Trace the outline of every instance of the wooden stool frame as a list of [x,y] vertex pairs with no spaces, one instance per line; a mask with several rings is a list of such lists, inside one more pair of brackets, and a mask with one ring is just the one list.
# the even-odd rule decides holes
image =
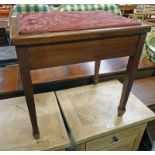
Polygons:
[[118,115],[122,116],[125,111],[125,109],[128,98],[133,82],[139,62],[143,46],[147,32],[150,31],[150,26],[143,24],[139,26],[120,27],[114,28],[94,29],[88,30],[61,32],[37,34],[18,34],[17,19],[16,17],[12,19],[11,34],[12,44],[16,46],[16,50],[19,63],[21,77],[23,85],[24,92],[26,99],[33,130],[33,135],[35,139],[39,139],[39,131],[37,122],[35,106],[33,94],[33,89],[30,71],[36,69],[52,67],[71,64],[86,62],[91,61],[95,61],[94,83],[97,83],[99,79],[98,74],[99,76],[100,61],[103,59],[107,59],[119,57],[129,56],[129,61],[127,67],[126,75],[123,86],[122,94],[120,102],[118,109]]

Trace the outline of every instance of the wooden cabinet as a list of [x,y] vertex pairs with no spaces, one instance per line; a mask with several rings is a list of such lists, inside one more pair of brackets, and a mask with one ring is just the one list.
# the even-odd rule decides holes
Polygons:
[[[83,150],[81,148],[85,148],[85,150],[90,151],[126,151],[137,150],[139,145],[139,143],[143,134],[144,130],[146,126],[146,124],[142,124],[142,125],[135,126],[128,129],[122,130],[118,132],[107,135],[102,137],[91,140],[85,143],[81,144],[77,146],[77,150]],[[83,144],[83,147],[82,146]]]
[[[133,150],[134,148],[134,144],[140,137],[141,139],[142,132],[140,132],[141,128],[143,132],[144,131],[145,125],[141,125],[129,128],[129,129],[122,130],[118,132],[110,134],[111,135],[103,136],[103,137],[92,140],[87,143],[86,144],[86,150],[118,150]],[[140,133],[140,136],[139,134]]]
[[28,110],[26,106],[26,102],[25,97],[19,97],[2,100],[0,100],[0,111],[1,115],[0,120],[0,150],[7,150],[16,151],[20,150],[24,151],[43,150],[65,150],[69,145],[69,141],[66,129],[64,125],[58,105],[56,99],[55,94],[52,92],[48,93],[45,93],[34,95],[36,106],[38,121],[40,129],[40,139],[36,140],[32,138],[31,132],[32,128],[29,119]]
[[138,150],[139,145],[144,132],[146,126],[149,121],[155,119],[155,114],[149,109],[135,96],[131,92],[130,94],[126,108],[126,112],[122,117],[118,117],[117,113],[117,109],[120,100],[122,88],[122,84],[116,80],[113,80],[95,85],[91,85],[64,90],[58,91],[56,93],[66,121],[70,130],[70,132],[73,137],[73,142],[76,146],[76,150],[86,150],[90,151],[105,150]]
[[133,147],[133,144],[135,140],[135,137],[130,137],[128,138],[127,138],[117,143],[112,144],[99,150],[100,151],[131,151]]

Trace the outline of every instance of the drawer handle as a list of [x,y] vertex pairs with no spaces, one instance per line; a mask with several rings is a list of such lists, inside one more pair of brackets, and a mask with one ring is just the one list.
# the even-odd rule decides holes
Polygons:
[[119,141],[119,139],[115,136],[113,137],[112,138],[112,143]]

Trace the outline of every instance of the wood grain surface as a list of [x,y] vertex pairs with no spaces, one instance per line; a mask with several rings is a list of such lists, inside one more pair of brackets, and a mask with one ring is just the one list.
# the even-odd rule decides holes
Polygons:
[[79,63],[105,59],[112,58],[127,56],[131,56],[135,54],[135,49],[136,51],[137,43],[139,38],[138,34],[134,36],[122,36],[117,38],[101,39],[97,39],[86,41],[80,41],[73,43],[74,42],[69,43],[57,44],[52,45],[36,46],[28,48],[28,54],[30,66],[32,70],[35,69],[48,68],[52,66],[53,67],[62,65],[66,65]]
[[140,101],[137,97],[130,93],[129,99],[127,103],[126,110],[125,114],[121,117],[117,117],[117,108],[119,104],[120,97],[122,88],[122,84],[117,81],[118,80],[114,80],[94,85],[84,86],[65,90],[57,91],[56,93],[60,103],[63,112],[75,141],[77,145],[78,144],[97,138],[102,136],[120,131],[120,130],[135,126],[139,124],[142,124],[155,119],[155,114]]
[[32,136],[31,130],[32,130],[31,124],[29,120],[28,110],[26,104],[25,98],[24,97],[20,97],[3,100],[0,101],[0,111],[1,115],[0,120],[0,140],[1,138],[0,145],[0,150],[62,150],[68,147],[69,145],[69,140],[67,134],[60,112],[55,96],[56,95],[52,92],[48,93],[46,93],[34,95],[36,106],[38,122],[39,122],[40,134],[40,138],[39,140],[35,140]]

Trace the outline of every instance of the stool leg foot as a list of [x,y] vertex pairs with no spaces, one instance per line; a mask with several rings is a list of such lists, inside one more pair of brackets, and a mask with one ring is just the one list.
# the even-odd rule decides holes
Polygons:
[[125,108],[118,107],[118,116],[123,116],[123,115],[125,112]]
[[40,137],[40,133],[38,132],[33,132],[33,135],[34,139],[39,139]]

